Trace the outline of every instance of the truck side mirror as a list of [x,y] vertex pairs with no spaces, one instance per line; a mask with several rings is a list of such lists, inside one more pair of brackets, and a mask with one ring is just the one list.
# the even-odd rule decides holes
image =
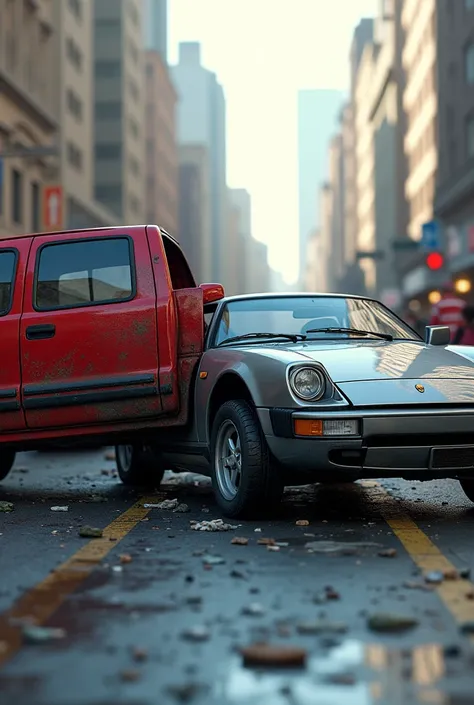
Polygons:
[[449,326],[426,326],[425,337],[425,342],[430,345],[436,345],[441,346],[450,344],[451,335]]
[[223,286],[220,284],[207,283],[205,284],[201,284],[200,287],[203,292],[203,303],[205,304],[214,302],[224,298],[225,294]]

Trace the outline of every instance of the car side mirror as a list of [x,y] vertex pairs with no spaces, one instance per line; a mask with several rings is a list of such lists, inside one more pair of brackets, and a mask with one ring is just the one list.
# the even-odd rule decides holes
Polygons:
[[426,326],[425,339],[426,344],[442,346],[450,343],[451,334],[449,326]]
[[206,304],[214,302],[224,298],[225,294],[223,286],[220,284],[207,283],[205,284],[201,284],[200,287],[203,292],[203,303]]

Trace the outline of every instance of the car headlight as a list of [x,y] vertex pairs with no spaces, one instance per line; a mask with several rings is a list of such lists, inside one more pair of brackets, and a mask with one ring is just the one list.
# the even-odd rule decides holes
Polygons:
[[317,401],[324,395],[326,386],[324,375],[318,369],[311,367],[301,367],[294,370],[290,375],[290,384],[293,391],[300,399],[308,401]]

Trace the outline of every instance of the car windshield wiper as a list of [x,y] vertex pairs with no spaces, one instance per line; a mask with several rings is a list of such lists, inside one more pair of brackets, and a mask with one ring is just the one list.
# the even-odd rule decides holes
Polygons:
[[356,334],[360,336],[367,336],[371,335],[389,341],[393,341],[393,336],[389,334],[386,334],[370,331],[361,330],[353,328],[335,327],[326,328],[312,329],[306,331],[306,333],[349,333]]
[[229,343],[236,342],[244,340],[248,340],[266,338],[274,339],[277,338],[282,339],[286,339],[290,340],[295,343],[301,340],[305,340],[306,336],[302,334],[273,333],[249,333],[241,335],[232,337],[220,342],[218,345],[219,346]]

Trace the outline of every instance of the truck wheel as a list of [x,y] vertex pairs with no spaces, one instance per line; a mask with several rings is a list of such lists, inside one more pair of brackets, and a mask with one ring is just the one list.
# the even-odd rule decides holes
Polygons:
[[459,480],[461,487],[468,499],[472,502],[474,502],[474,479],[468,478]]
[[7,449],[2,449],[0,452],[0,481],[6,478],[12,468],[14,464],[16,455],[15,451]]
[[269,450],[263,433],[255,413],[247,402],[243,400],[225,402],[216,414],[211,433],[211,457],[212,481],[217,503],[225,516],[234,518],[248,516],[258,513],[262,514],[273,508],[281,499],[284,487],[281,475],[276,464],[272,464]]
[[121,445],[115,446],[115,452],[117,469],[120,479],[126,486],[157,487],[161,484],[165,470],[161,464],[159,455],[152,447],[137,444],[133,445]]

